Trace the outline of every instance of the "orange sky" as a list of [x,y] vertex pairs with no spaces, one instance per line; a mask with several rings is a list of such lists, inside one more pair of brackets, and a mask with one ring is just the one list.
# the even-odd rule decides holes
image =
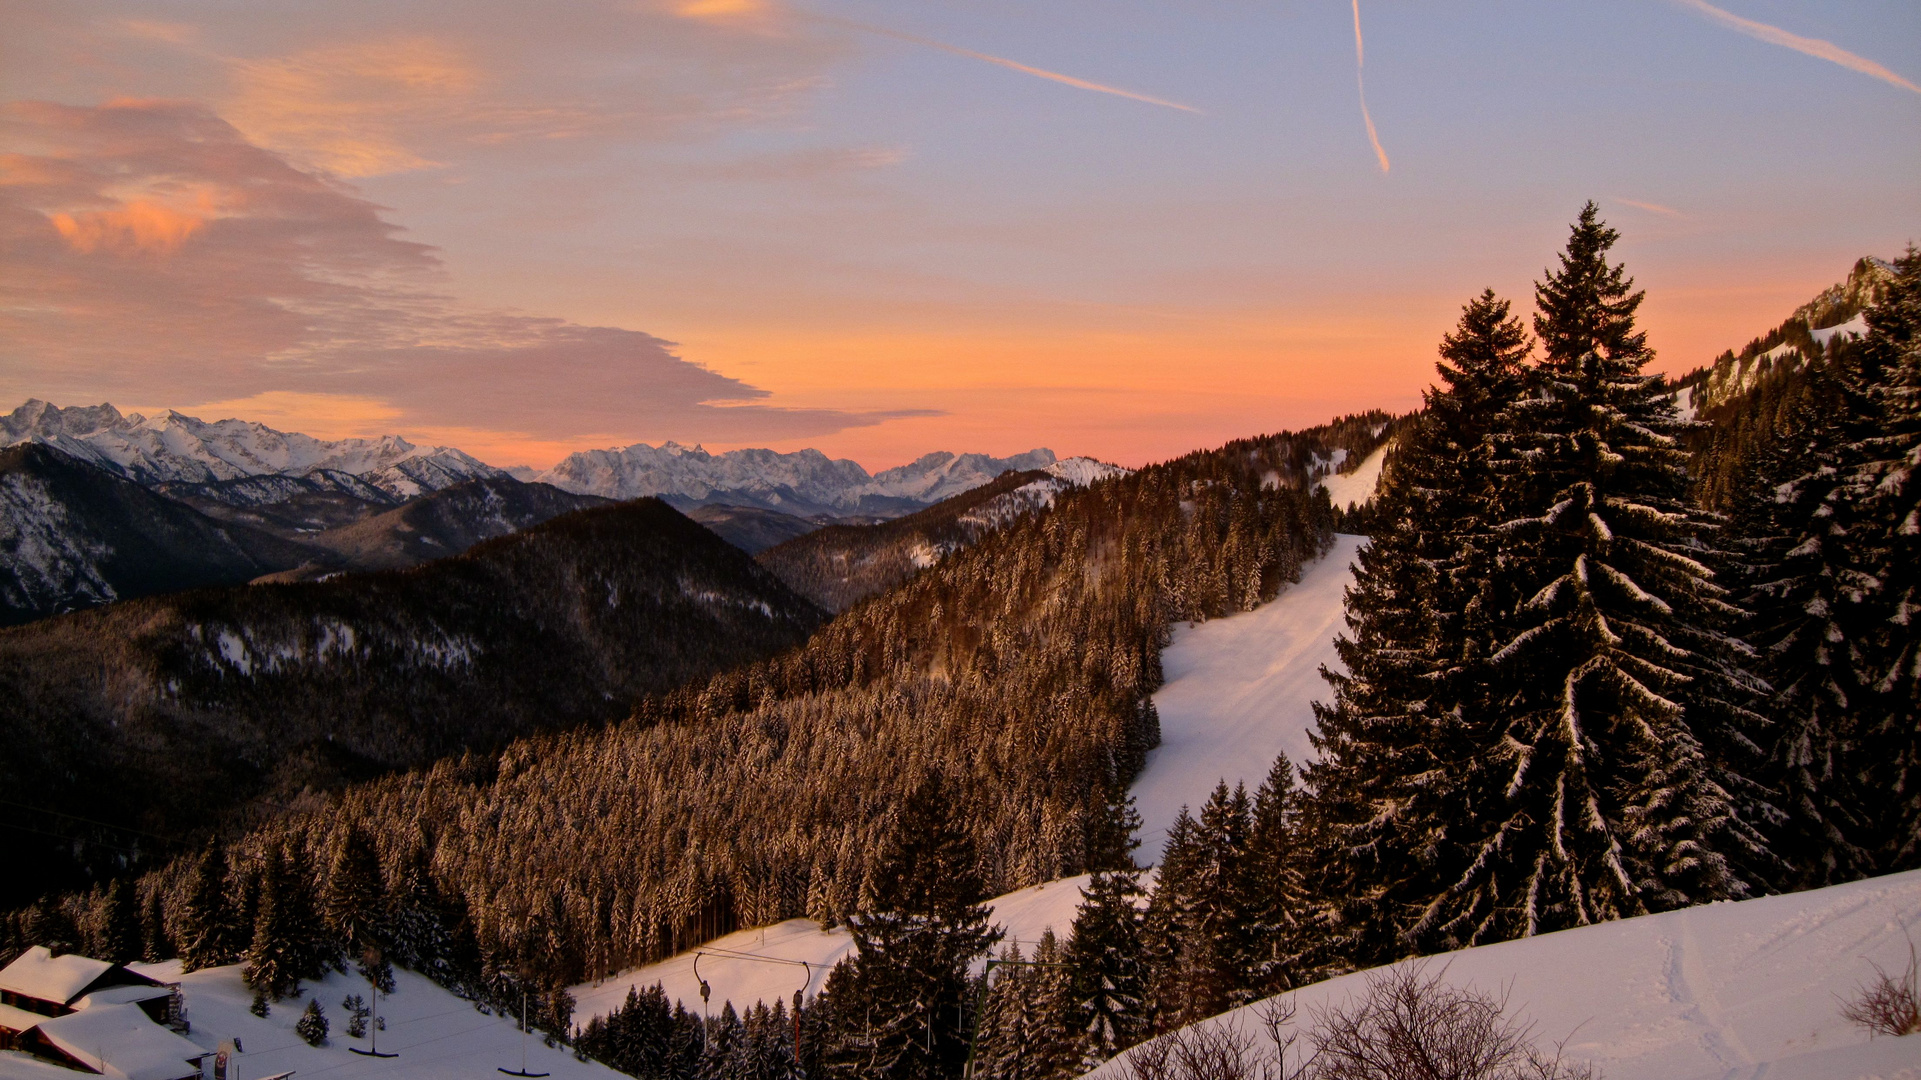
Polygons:
[[645,441],[819,449],[881,469],[938,448],[1006,454],[1042,445],[1135,465],[1251,433],[1416,402],[1461,301],[1490,285],[1523,307],[1583,201],[1592,197],[1624,235],[1617,252],[1650,295],[1643,312],[1662,370],[1680,372],[1765,331],[1865,254],[1892,255],[1921,231],[1921,12],[1909,3],[1676,4],[1565,10],[1502,2],[1468,10],[1367,4],[1365,116],[1352,5],[937,2],[908,9],[853,0],[627,0],[543,9],[479,0],[455,19],[412,7],[98,3],[57,8],[0,0],[0,332],[0,395],[248,418],[325,437],[396,432],[506,464],[548,465],[573,449]]

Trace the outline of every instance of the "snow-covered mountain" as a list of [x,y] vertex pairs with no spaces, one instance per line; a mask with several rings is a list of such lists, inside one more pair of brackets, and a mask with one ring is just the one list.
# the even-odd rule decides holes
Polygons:
[[1052,450],[1038,449],[1002,459],[981,454],[931,453],[909,464],[870,474],[855,461],[829,458],[818,450],[808,449],[784,454],[765,449],[743,449],[717,454],[671,442],[657,447],[642,443],[622,448],[577,452],[535,478],[568,491],[617,499],[658,496],[682,508],[714,504],[753,506],[799,515],[860,513],[888,515],[907,513],[984,484],[1005,472],[1039,469],[1057,462]]
[[241,523],[215,521],[182,504],[42,445],[29,443],[0,450],[0,626],[158,592],[219,585],[238,585],[265,573],[296,566],[314,554],[301,545]]
[[1752,391],[1772,372],[1799,369],[1808,359],[1821,357],[1839,341],[1862,338],[1868,331],[1863,311],[1883,294],[1894,276],[1890,263],[1869,256],[1858,260],[1846,279],[1834,285],[1797,310],[1777,328],[1738,351],[1725,352],[1708,370],[1685,377],[1675,399],[1684,419],[1692,419],[1705,410],[1716,408]]
[[266,475],[301,476],[323,470],[351,475],[398,498],[409,498],[471,479],[500,476],[504,473],[452,447],[419,447],[395,435],[325,441],[303,434],[281,432],[258,423],[232,419],[208,422],[173,411],[151,418],[136,414],[123,414],[111,405],[61,408],[34,398],[0,419],[0,446],[37,442],[146,486],[181,482],[207,484]]

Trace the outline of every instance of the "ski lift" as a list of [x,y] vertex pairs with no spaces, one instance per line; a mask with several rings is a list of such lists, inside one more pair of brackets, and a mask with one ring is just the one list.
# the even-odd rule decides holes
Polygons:
[[380,1052],[377,1047],[377,1033],[384,1026],[378,1011],[378,983],[373,974],[380,958],[379,953],[370,947],[365,957],[372,1001],[369,1031],[370,1048],[365,1050],[350,1046],[349,1051],[362,1056],[378,1058],[395,1058],[399,1056],[396,1052]]
[[524,977],[522,983],[522,994],[523,1000],[520,1018],[521,1034],[521,1066],[519,1070],[511,1070],[504,1067],[498,1067],[498,1071],[506,1075],[525,1078],[537,1078],[551,1076],[546,1072],[531,1072],[527,1070],[526,1053],[526,1041],[528,1032],[526,982]]
[[805,975],[803,986],[795,992],[793,1017],[794,1035],[793,1051],[796,1065],[799,1065],[800,1041],[800,1015],[806,989],[812,984],[812,964],[803,960],[777,957],[717,947],[696,950],[694,957],[694,974],[699,985],[705,1013],[711,990],[706,980],[700,978],[698,970],[701,955],[804,967]]

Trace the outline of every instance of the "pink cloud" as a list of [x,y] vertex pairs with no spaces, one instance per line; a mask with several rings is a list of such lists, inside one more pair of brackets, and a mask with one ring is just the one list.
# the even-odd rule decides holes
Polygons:
[[93,108],[33,102],[0,106],[0,140],[19,151],[0,160],[0,392],[60,400],[166,402],[225,400],[275,392],[351,396],[387,402],[410,424],[490,428],[547,440],[590,432],[712,440],[801,438],[915,413],[779,408],[764,390],[677,356],[671,343],[642,332],[470,308],[449,297],[436,251],[411,240],[349,185],[299,168],[255,144],[203,105],[127,100]]

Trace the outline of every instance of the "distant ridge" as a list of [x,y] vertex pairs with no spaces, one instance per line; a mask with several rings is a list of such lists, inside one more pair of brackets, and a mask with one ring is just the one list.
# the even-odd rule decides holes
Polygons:
[[669,442],[657,447],[642,443],[623,448],[577,452],[535,478],[568,491],[617,499],[655,495],[683,509],[718,504],[766,509],[797,516],[903,515],[987,483],[1005,472],[1043,469],[1058,460],[1051,450],[1041,448],[1003,458],[980,454],[929,453],[909,464],[870,474],[854,460],[830,459],[818,450],[807,449],[785,454],[765,449],[741,449],[718,454]]
[[208,484],[267,475],[301,476],[322,471],[350,474],[402,500],[472,479],[506,474],[452,447],[419,447],[395,435],[327,441],[302,434],[281,432],[256,422],[228,419],[210,423],[172,411],[154,418],[121,413],[111,405],[63,408],[33,398],[0,420],[0,445],[38,442],[147,487],[173,482]]

